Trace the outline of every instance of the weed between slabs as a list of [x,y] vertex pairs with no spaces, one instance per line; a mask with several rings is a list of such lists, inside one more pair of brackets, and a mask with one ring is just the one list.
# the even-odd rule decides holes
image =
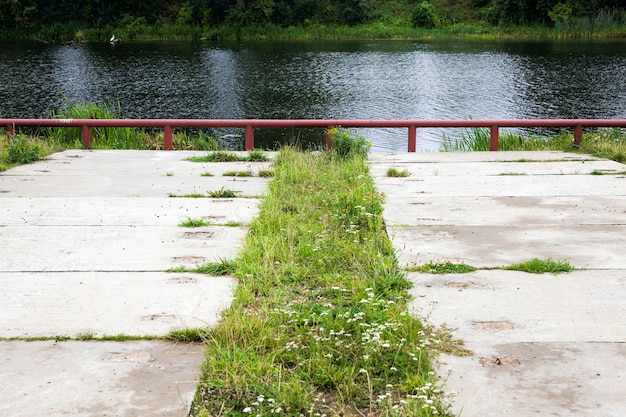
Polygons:
[[234,273],[239,280],[232,306],[225,312],[219,325],[206,333],[206,360],[193,409],[195,416],[243,416],[252,415],[319,416],[406,415],[417,416],[448,415],[449,407],[428,357],[440,342],[440,334],[407,312],[407,289],[410,285],[398,267],[393,248],[385,232],[382,218],[383,200],[375,188],[362,155],[339,156],[335,154],[297,152],[284,148],[275,161],[275,176],[261,205],[259,217],[252,222],[241,255],[234,262]]

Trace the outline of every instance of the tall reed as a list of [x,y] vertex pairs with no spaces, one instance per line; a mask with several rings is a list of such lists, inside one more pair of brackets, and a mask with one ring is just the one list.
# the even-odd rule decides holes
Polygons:
[[[162,149],[164,145],[163,131],[134,128],[91,128],[91,147],[95,149]],[[120,103],[67,103],[64,109],[53,112],[52,117],[64,119],[123,119]],[[190,150],[215,150],[219,148],[218,142],[212,134],[201,130],[193,131],[183,130],[173,134],[173,144],[175,149]],[[81,147],[81,128],[54,127],[45,129],[44,136],[67,147]]]
[[[92,148],[109,149],[145,149],[148,147],[147,142],[147,136],[145,130],[141,129],[127,128],[91,128],[92,144]],[[52,113],[52,118],[65,119],[119,119],[123,118],[119,103],[74,103],[68,102],[65,106],[65,108]],[[44,135],[55,140],[64,145],[71,147],[75,147],[80,146],[81,140],[81,128],[52,127],[45,130]]]

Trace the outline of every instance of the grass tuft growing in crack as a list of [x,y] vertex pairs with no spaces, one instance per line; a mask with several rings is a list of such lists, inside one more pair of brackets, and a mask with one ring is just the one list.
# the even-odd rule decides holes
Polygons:
[[409,282],[399,268],[393,248],[385,232],[382,216],[383,200],[375,188],[362,154],[339,157],[330,154],[300,153],[284,148],[275,160],[275,175],[261,204],[259,216],[252,223],[240,256],[235,261],[234,275],[240,280],[232,306],[224,312],[220,325],[206,332],[206,358],[192,412],[198,416],[299,415],[390,416],[410,415],[417,416],[449,415],[449,407],[428,357],[442,342],[433,329],[407,312]]
[[182,221],[178,226],[182,227],[193,228],[207,226],[211,225],[211,222],[207,220],[200,218],[194,218],[187,216],[186,220]]
[[463,274],[473,272],[477,270],[477,268],[473,266],[467,264],[459,263],[444,262],[430,261],[430,262],[412,267],[406,268],[407,271],[414,272],[418,272],[434,274]]
[[224,259],[222,259],[216,262],[210,262],[195,266],[195,267],[180,266],[172,268],[166,270],[166,272],[173,273],[198,273],[216,276],[230,275],[234,273],[236,266],[235,261]]
[[389,168],[386,172],[387,177],[396,177],[401,178],[410,176],[410,172],[407,170],[399,170],[396,168]]
[[575,268],[567,260],[561,261],[556,261],[551,259],[541,260],[537,258],[533,258],[532,260],[525,262],[503,267],[500,269],[507,270],[514,270],[538,274],[549,273],[553,274],[566,273],[573,271]]

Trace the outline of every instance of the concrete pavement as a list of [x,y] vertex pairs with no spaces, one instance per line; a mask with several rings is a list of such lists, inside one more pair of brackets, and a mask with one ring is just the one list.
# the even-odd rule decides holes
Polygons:
[[[70,150],[49,156],[46,160],[0,173],[0,339],[0,416],[187,416],[204,356],[202,346],[153,340],[125,341],[59,341],[55,340],[123,335],[132,336],[162,336],[172,330],[216,325],[220,311],[230,305],[235,279],[186,273],[165,273],[168,268],[232,258],[239,251],[250,220],[257,214],[258,197],[264,193],[267,180],[258,176],[258,171],[270,168],[268,162],[192,163],[185,159],[200,152]],[[232,190],[242,199],[175,198],[168,195],[204,194],[221,188]],[[188,218],[208,220],[212,225],[186,229],[177,225]],[[225,171],[250,171],[252,177],[224,177]],[[25,341],[43,337],[51,340]]]
[[[384,215],[388,230],[403,266],[419,265],[430,261],[464,263],[479,267],[497,267],[527,261],[533,258],[563,260],[583,269],[562,275],[536,275],[513,271],[485,270],[459,275],[408,274],[414,284],[411,310],[438,325],[446,323],[474,354],[467,357],[440,355],[438,369],[447,380],[444,390],[457,392],[453,410],[462,417],[515,416],[626,416],[626,198],[626,166],[615,162],[560,152],[502,152],[492,153],[371,155],[370,161],[377,186],[387,197]],[[387,178],[386,170],[392,168],[410,171],[411,176],[404,178]]]

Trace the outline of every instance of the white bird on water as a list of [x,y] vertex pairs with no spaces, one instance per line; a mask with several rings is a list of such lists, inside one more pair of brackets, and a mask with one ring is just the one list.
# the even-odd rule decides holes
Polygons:
[[115,35],[112,35],[110,39],[110,43],[112,44],[116,44],[120,42],[120,39],[115,37]]

